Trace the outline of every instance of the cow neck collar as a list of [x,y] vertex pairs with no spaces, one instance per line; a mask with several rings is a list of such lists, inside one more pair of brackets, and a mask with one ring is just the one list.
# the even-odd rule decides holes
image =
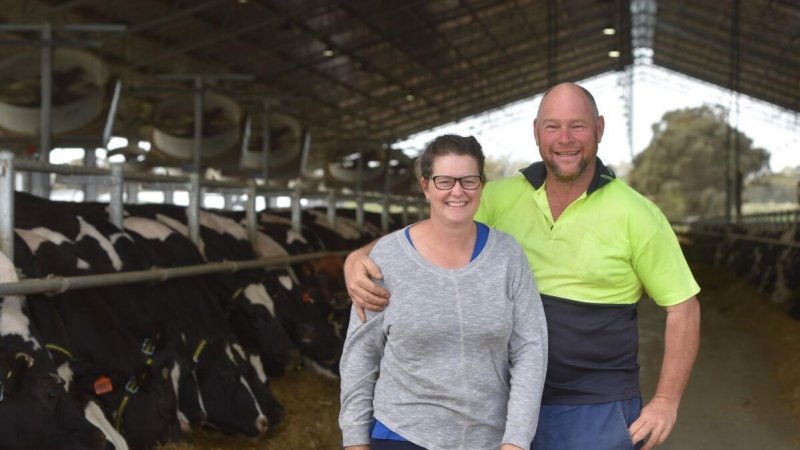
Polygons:
[[139,392],[139,384],[136,375],[133,375],[128,381],[125,386],[125,393],[121,400],[115,413],[115,427],[118,432],[121,432],[123,417],[127,406],[132,396]]
[[[588,196],[617,178],[612,169],[604,165],[600,158],[596,158],[596,168],[591,182],[586,192]],[[547,172],[544,162],[540,161],[531,164],[520,171],[529,183],[537,190],[541,188],[545,181]]]
[[44,346],[51,352],[49,353],[57,352],[63,355],[70,361],[75,361],[76,359],[69,350],[62,346],[52,343],[48,343]]

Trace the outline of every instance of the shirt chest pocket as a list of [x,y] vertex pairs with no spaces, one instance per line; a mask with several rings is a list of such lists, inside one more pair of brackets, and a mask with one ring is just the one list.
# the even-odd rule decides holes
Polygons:
[[585,280],[604,283],[610,282],[619,276],[629,273],[631,269],[630,256],[630,247],[625,237],[625,231],[621,229],[604,229],[601,225],[590,228],[573,224],[559,224],[557,229],[551,237],[553,251],[560,251],[560,258],[564,267],[581,276]]

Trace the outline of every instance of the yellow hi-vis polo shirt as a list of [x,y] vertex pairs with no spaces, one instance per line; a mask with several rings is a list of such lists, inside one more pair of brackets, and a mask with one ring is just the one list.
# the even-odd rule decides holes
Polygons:
[[697,294],[699,287],[692,275],[669,223],[656,206],[622,182],[598,158],[595,174],[588,190],[565,209],[557,221],[553,220],[545,190],[546,169],[543,163],[535,163],[523,170],[521,175],[487,184],[475,219],[514,236],[524,249],[540,291],[547,321],[549,347],[548,366],[542,400],[543,404],[591,404],[639,397],[638,333],[636,304],[645,291],[658,305],[667,306],[677,304]]
[[544,294],[581,302],[605,304],[629,304],[637,302],[644,291],[660,306],[670,306],[686,300],[698,293],[700,289],[693,277],[680,248],[678,241],[667,220],[657,206],[620,180],[598,159],[597,171],[589,189],[565,209],[557,221],[553,220],[545,189],[545,165],[539,161],[524,169],[522,175],[487,183],[475,219],[514,236],[524,249],[540,290]]

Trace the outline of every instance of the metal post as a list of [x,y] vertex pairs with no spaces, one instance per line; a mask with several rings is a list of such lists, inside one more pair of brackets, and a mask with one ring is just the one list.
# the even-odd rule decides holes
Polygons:
[[262,113],[262,135],[261,158],[262,177],[265,184],[268,182],[270,174],[269,173],[269,164],[271,149],[271,136],[269,126],[269,113],[267,108],[265,107]]
[[[39,129],[40,141],[38,152],[38,161],[49,162],[49,154],[51,149],[52,117],[52,71],[53,49],[53,33],[52,24],[46,22],[42,27],[41,80],[40,92],[41,96],[40,125]],[[33,194],[45,198],[49,198],[50,191],[49,174],[45,173],[36,173],[31,175]]]
[[331,227],[335,227],[336,223],[336,190],[331,189],[328,194],[327,218],[328,222]]
[[4,151],[0,151],[0,249],[8,258],[12,263],[14,260],[14,170],[13,164],[14,156],[13,152]]
[[246,225],[248,237],[253,248],[256,249],[258,232],[257,227],[256,202],[256,185],[253,179],[248,181],[248,184],[246,210]]
[[198,173],[190,173],[189,198],[189,204],[187,208],[187,220],[189,227],[189,239],[196,245],[198,245],[200,240],[199,223],[199,213],[201,197],[200,177]]
[[403,226],[407,226],[410,223],[409,218],[409,206],[408,199],[404,196],[401,202],[402,212],[402,220]]
[[385,195],[383,202],[381,218],[381,228],[383,232],[388,232],[389,228],[389,224],[390,218],[389,212],[391,200],[389,195]]
[[299,233],[301,229],[301,206],[300,202],[301,198],[301,189],[298,185],[294,190],[291,197],[291,219],[292,227],[295,231]]
[[164,199],[164,203],[170,204],[174,204],[174,189],[170,188],[164,188],[163,191]]
[[193,154],[193,172],[197,174],[201,174],[201,164],[203,121],[204,103],[203,78],[199,76],[195,78],[194,87],[195,87],[194,96],[194,131]]
[[140,184],[133,182],[125,184],[126,190],[125,188],[126,194],[126,203],[131,204],[138,204],[138,198],[140,190]]
[[[96,201],[98,193],[97,185],[89,181],[83,185],[84,201]],[[84,154],[83,163],[85,167],[96,167],[96,156],[95,149],[84,149]]]
[[418,210],[417,209],[418,221],[426,220],[427,216],[425,212],[425,201],[421,198],[418,202],[417,206]]
[[123,228],[123,212],[124,208],[123,201],[124,184],[123,173],[123,163],[113,163],[111,166],[111,174],[112,183],[110,189],[110,200],[109,207],[110,221],[119,228]]
[[390,195],[390,187],[391,175],[390,160],[391,150],[387,150],[383,163],[384,171],[384,199],[382,207],[381,222],[381,228],[384,233],[388,232],[389,228],[390,214],[389,216],[391,202]]
[[357,195],[356,214],[356,223],[360,226],[364,226],[364,207],[363,184],[364,155],[360,150],[357,162],[357,170],[356,191]]

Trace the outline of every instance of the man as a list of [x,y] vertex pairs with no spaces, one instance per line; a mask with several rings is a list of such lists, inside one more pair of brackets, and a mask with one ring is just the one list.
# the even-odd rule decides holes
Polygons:
[[[633,445],[648,450],[664,442],[675,424],[679,403],[695,360],[699,344],[700,307],[696,297],[699,290],[666,219],[657,207],[623,183],[596,157],[605,124],[590,93],[578,85],[567,83],[552,87],[543,97],[534,125],[534,135],[543,161],[523,169],[521,175],[487,184],[476,219],[513,235],[525,250],[542,295],[549,331],[549,361],[537,434],[531,447],[537,450],[623,449]],[[656,394],[642,409],[638,380],[636,303],[644,292],[667,311],[664,356]],[[348,288],[356,308],[381,309],[388,300],[388,293],[373,284],[367,275],[380,279],[380,270],[366,257],[368,246],[349,255],[345,267]]]

